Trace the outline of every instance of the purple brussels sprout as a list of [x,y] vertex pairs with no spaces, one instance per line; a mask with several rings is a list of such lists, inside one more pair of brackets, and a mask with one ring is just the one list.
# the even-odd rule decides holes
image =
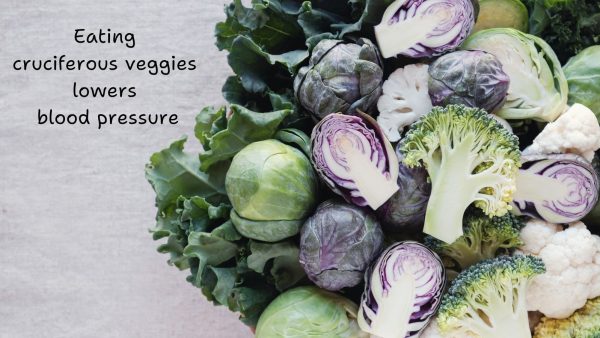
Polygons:
[[399,172],[397,182],[400,188],[394,195],[377,210],[377,215],[382,227],[385,232],[396,233],[415,234],[421,232],[423,227],[427,205],[431,191],[431,185],[428,181],[428,174],[426,169],[421,167],[410,168],[402,164],[402,156],[397,150],[397,155],[399,159]]
[[352,115],[334,114],[328,115],[314,127],[311,137],[312,163],[318,174],[332,191],[341,196],[348,202],[360,206],[368,205],[374,210],[378,208],[392,196],[399,188],[396,182],[398,175],[398,159],[392,147],[373,118],[365,114],[360,113],[356,116]]
[[466,38],[471,32],[475,24],[476,8],[471,0],[396,0],[387,8],[379,25],[375,26],[375,33],[382,56],[388,58],[398,55],[402,55],[413,58],[430,57],[440,55],[448,51],[456,49]]
[[380,252],[383,246],[384,235],[379,224],[373,214],[366,209],[335,200],[329,200],[320,204],[314,215],[308,218],[301,230],[299,261],[310,279],[318,286],[326,290],[336,291],[346,287],[356,286],[363,280],[365,271]]
[[502,64],[494,55],[483,51],[457,51],[442,56],[432,63],[429,68],[429,92],[433,105],[442,106],[450,104],[461,104],[471,107],[481,108],[491,113],[502,107],[505,102],[510,80],[509,76],[503,71]]
[[598,201],[599,196],[599,178],[590,162],[578,155],[572,154],[554,154],[552,155],[540,155],[522,156],[522,165],[517,177],[517,189],[513,197],[513,213],[519,215],[525,215],[540,219],[550,223],[570,223],[580,220],[593,210]]
[[364,331],[378,337],[417,337],[426,326],[439,307],[446,281],[445,269],[438,255],[420,243],[409,241],[395,243],[383,252],[367,275],[365,288],[359,308],[358,321],[359,327]]
[[382,61],[377,47],[367,39],[360,39],[355,43],[350,43],[339,40],[326,39],[319,42],[314,48],[308,65],[301,68],[294,80],[294,92],[301,105],[306,109],[318,120],[332,113],[354,114],[357,109],[368,112],[373,110],[382,91],[383,75]]

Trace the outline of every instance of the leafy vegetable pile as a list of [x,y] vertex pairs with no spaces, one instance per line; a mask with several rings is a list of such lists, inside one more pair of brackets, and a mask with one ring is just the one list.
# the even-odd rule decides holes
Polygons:
[[185,137],[152,156],[145,173],[156,194],[156,226],[150,230],[155,240],[163,240],[158,250],[170,255],[169,264],[190,272],[188,279],[209,300],[240,314],[240,320],[256,330],[256,337],[479,337],[588,337],[600,336],[598,314],[600,286],[600,46],[600,4],[590,0],[337,0],[252,0],[250,6],[236,0],[225,8],[226,19],[216,25],[216,47],[226,51],[234,75],[226,79],[222,91],[228,106],[204,108],[196,117],[195,136],[204,149],[198,155],[184,152]]

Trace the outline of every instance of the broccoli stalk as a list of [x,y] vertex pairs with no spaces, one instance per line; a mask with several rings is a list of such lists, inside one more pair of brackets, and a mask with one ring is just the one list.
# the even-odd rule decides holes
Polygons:
[[516,216],[509,213],[501,216],[491,218],[485,215],[481,211],[475,210],[469,210],[463,220],[463,230],[464,234],[451,244],[445,243],[430,236],[425,237],[425,244],[444,258],[449,258],[454,264],[446,267],[451,268],[455,268],[458,264],[458,271],[462,270],[480,261],[492,258],[496,256],[499,250],[505,249],[506,251],[523,245],[520,235],[520,230],[524,227],[524,223]]
[[502,216],[510,209],[509,203],[515,190],[517,170],[520,165],[520,155],[517,138],[483,110],[459,105],[450,105],[445,107],[436,107],[412,126],[399,147],[404,158],[403,163],[409,167],[426,166],[432,185],[432,189],[426,212],[424,232],[448,243],[452,243],[463,234],[462,221],[465,210],[473,202],[489,216]]
[[473,335],[486,338],[531,337],[528,321],[528,316],[526,304],[526,291],[530,280],[535,276],[545,272],[545,268],[541,259],[531,256],[518,255],[513,257],[503,256],[481,262],[463,271],[453,282],[448,292],[444,297],[438,315],[437,319],[442,335],[451,333],[457,336],[468,336]]
[[573,337],[586,338],[593,338],[600,337],[600,297],[594,299],[588,300],[585,306],[577,311],[569,317],[564,319],[556,319],[543,317],[540,323],[535,328],[534,338],[552,337],[557,338],[569,338]]

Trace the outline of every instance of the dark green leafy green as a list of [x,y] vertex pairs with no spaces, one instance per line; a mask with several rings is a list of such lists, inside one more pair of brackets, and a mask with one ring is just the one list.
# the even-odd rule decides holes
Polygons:
[[184,145],[186,141],[185,137],[172,143],[169,148],[163,150],[152,155],[150,159],[150,163],[146,165],[146,178],[151,184],[157,195],[156,200],[156,204],[160,212],[164,211],[180,196],[190,196],[197,195],[210,201],[217,202],[223,201],[226,197],[224,186],[225,174],[224,170],[212,170],[207,172],[199,170],[200,163],[197,157],[183,152]]
[[525,4],[528,6],[530,15],[529,24],[529,33],[542,37],[553,49],[556,53],[559,59],[563,64],[567,62],[569,58],[575,55],[588,46],[594,45],[600,43],[600,2],[596,0],[524,0]]
[[[206,170],[216,163],[230,159],[238,152],[250,143],[271,138],[277,130],[284,118],[290,114],[291,110],[281,110],[268,113],[258,113],[237,105],[231,105],[231,116],[227,122],[227,127],[210,136],[204,132],[197,136],[208,145],[204,147],[205,151],[200,154],[200,160],[199,169]],[[206,130],[207,128],[202,125],[195,130]],[[206,120],[204,117],[199,120]],[[204,110],[200,114],[206,113]]]
[[248,256],[247,261],[248,267],[259,273],[271,274],[275,281],[276,288],[280,291],[284,291],[297,283],[305,277],[305,273],[298,260],[299,250],[298,246],[294,243],[290,241],[285,241],[274,243],[265,243],[251,240],[249,245],[252,254]]

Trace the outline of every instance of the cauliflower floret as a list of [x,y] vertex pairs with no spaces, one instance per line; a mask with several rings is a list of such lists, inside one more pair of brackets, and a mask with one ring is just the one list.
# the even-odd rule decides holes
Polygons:
[[429,112],[432,108],[432,103],[428,91],[428,65],[422,64],[415,64],[400,68],[394,71],[384,83],[382,87],[384,93],[379,99],[377,106],[380,114],[377,119],[378,124],[380,125],[389,141],[394,142],[400,140],[400,131],[405,127],[413,123],[421,116]]
[[600,148],[600,126],[596,117],[590,109],[580,104],[574,104],[571,108],[561,115],[557,120],[546,125],[539,135],[534,139],[533,144],[523,151],[524,155],[537,154],[570,153],[578,154],[584,157],[589,161],[593,160],[594,152]]
[[575,311],[585,305],[586,300],[600,296],[600,237],[591,234],[582,222],[573,223],[565,230],[560,226],[539,220],[530,220],[520,233],[524,244],[520,249],[520,253],[529,254],[540,257],[545,263],[547,272],[534,278],[527,291],[527,303],[529,311],[541,311],[546,317],[555,318],[567,318]]

